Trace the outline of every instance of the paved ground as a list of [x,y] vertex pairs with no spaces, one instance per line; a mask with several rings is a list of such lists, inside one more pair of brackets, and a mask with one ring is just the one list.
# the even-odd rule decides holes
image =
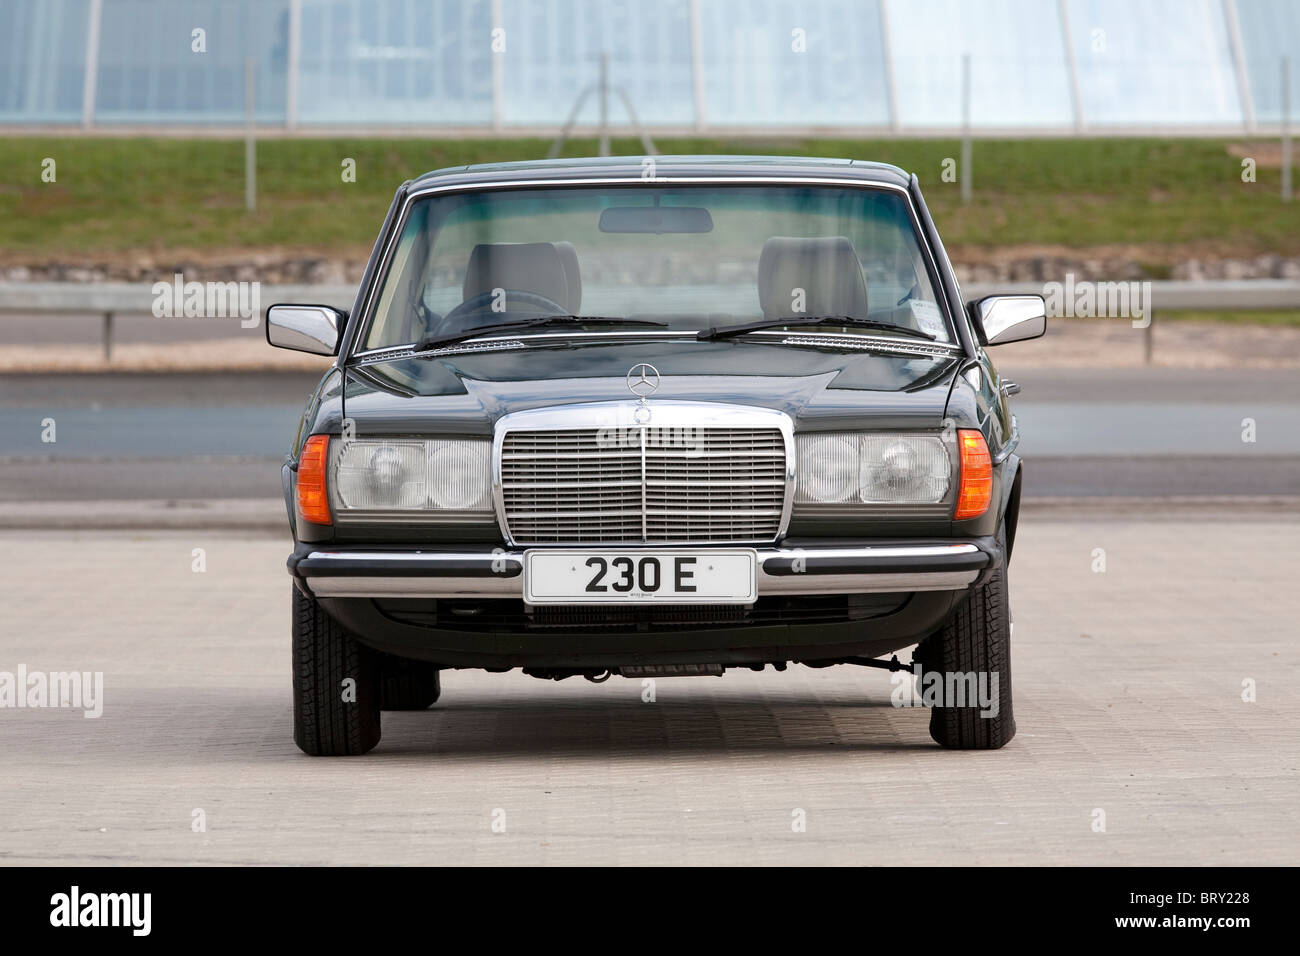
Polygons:
[[[449,672],[442,702],[429,713],[387,715],[380,749],[360,760],[314,760],[297,754],[289,735],[287,540],[198,533],[1,533],[0,669],[104,671],[104,712],[98,720],[67,709],[0,710],[0,862],[411,863],[939,863],[1300,864],[1300,668],[1295,651],[1300,520],[1203,521],[1042,520],[1023,523],[1013,577],[1018,737],[1003,752],[943,753],[929,741],[925,711],[891,708],[889,674],[848,667],[658,681],[656,703],[641,703],[639,681],[545,683],[520,676]],[[205,548],[206,572],[192,572],[193,548]],[[1095,548],[1105,548],[1107,571],[1092,572]],[[1246,679],[1255,681],[1258,703],[1240,699]],[[206,832],[191,829],[196,809],[205,814]],[[806,814],[806,833],[791,828],[799,810]]]

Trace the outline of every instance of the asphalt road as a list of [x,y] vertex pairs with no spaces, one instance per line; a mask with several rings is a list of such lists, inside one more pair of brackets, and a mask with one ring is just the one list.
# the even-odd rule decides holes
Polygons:
[[[279,465],[316,377],[300,373],[8,376],[0,379],[0,501],[205,498],[270,498],[279,495]],[[1127,369],[1009,369],[1024,389],[1013,403],[1023,434],[1021,452],[1027,460],[1026,496],[1300,495],[1300,376],[1292,370]],[[41,441],[46,418],[56,422],[56,442]],[[1255,441],[1243,441],[1243,421],[1252,420]]]
[[[640,681],[548,683],[510,673],[446,672],[443,699],[430,712],[386,715],[380,748],[364,758],[327,760],[303,757],[291,742],[286,540],[200,533],[1,533],[0,670],[103,672],[102,716],[88,720],[77,709],[0,709],[0,863],[393,863],[1300,864],[1300,668],[1295,651],[1300,520],[1258,521],[1036,521],[1022,523],[1012,575],[1018,737],[1001,752],[953,754],[931,744],[924,710],[892,707],[890,674],[851,666],[659,680],[653,703],[643,702]],[[194,548],[204,548],[206,571],[193,572]],[[1106,551],[1106,572],[1093,571],[1096,547]],[[1245,681],[1254,681],[1256,703],[1241,699]]]

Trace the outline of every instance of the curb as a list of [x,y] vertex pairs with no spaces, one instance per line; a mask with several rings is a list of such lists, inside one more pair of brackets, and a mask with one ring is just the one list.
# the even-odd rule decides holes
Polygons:
[[226,499],[196,500],[176,499],[0,502],[0,530],[144,531],[163,530],[224,530],[279,534],[288,538],[290,529],[284,503],[279,499]]
[[1022,514],[1036,518],[1132,520],[1277,520],[1300,519],[1300,495],[1126,496],[1079,496],[1067,497],[1047,496],[1035,497],[1026,495],[1022,500]]

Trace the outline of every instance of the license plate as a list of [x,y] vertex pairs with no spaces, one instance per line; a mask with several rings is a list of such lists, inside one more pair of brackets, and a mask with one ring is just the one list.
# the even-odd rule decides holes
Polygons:
[[606,604],[753,603],[756,599],[755,571],[757,554],[752,550],[709,551],[533,551],[524,553],[524,600],[530,604]]

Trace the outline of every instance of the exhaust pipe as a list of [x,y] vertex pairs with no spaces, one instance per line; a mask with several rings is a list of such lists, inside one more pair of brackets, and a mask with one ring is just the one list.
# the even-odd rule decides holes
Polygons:
[[722,676],[726,667],[720,664],[661,664],[663,665],[625,666],[618,668],[618,672],[621,676],[629,678],[647,678],[693,676]]

